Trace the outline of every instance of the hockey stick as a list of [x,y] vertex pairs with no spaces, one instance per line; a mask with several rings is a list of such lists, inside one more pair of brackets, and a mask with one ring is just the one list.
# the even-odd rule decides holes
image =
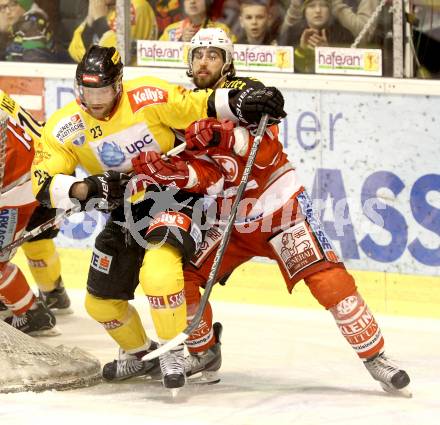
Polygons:
[[[29,240],[41,234],[45,231],[56,226],[65,219],[74,214],[82,210],[79,206],[62,212],[51,219],[29,231],[24,233],[21,237],[11,243],[0,249],[0,257],[7,252],[17,248]],[[0,192],[2,184],[4,168],[3,153],[3,146],[6,146],[6,139],[3,145],[3,131],[0,134],[0,160],[3,160],[0,164]],[[186,142],[170,150],[165,154],[162,155],[162,159],[166,159],[168,157],[177,155],[186,149]],[[1,117],[0,119],[0,126],[1,124]]]
[[143,356],[142,360],[146,361],[154,359],[186,341],[192,332],[197,328],[199,324],[216,280],[219,268],[227,247],[235,220],[239,204],[241,200],[254,164],[260,143],[264,135],[269,118],[268,114],[264,114],[261,119],[251,149],[237,192],[235,200],[231,208],[231,213],[225,228],[224,233],[214,258],[211,270],[208,277],[203,296],[201,298],[198,309],[191,322],[184,330],[175,337],[158,348]]
[[4,255],[6,252],[11,251],[17,248],[29,240],[41,234],[45,231],[60,224],[62,221],[75,213],[80,212],[80,206],[72,208],[66,211],[63,211],[51,219],[45,222],[31,230],[23,233],[21,237],[9,244],[4,247],[0,249],[0,256]]
[[182,152],[186,149],[186,143],[183,143],[179,145],[170,150],[166,153],[161,156],[161,159],[165,159],[168,157],[174,156],[177,155]]

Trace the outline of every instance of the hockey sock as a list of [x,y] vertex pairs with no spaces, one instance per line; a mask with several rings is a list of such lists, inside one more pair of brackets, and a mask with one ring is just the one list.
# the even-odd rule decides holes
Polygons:
[[116,341],[121,348],[128,352],[135,352],[143,349],[147,349],[150,343],[143,327],[138,313],[134,307],[124,300],[106,299],[99,298],[87,293],[85,303],[86,310],[91,317],[103,325],[108,334]]
[[322,305],[332,313],[339,329],[344,337],[356,352],[360,358],[364,359],[375,355],[382,349],[384,342],[380,329],[374,317],[365,302],[357,291],[353,277],[342,267],[334,267],[313,274],[305,279],[308,286],[314,296],[319,302]]
[[365,302],[358,292],[356,292],[342,300],[335,306],[329,309],[335,319],[337,326],[344,337],[356,352],[361,359],[366,359],[378,354],[384,345],[384,340],[382,336],[381,331],[373,315]]
[[186,304],[184,292],[184,283],[182,263],[182,257],[179,250],[167,244],[165,244],[148,250],[145,254],[139,277],[143,289],[149,301],[151,313],[152,317],[158,337],[162,341],[171,339],[186,328]]
[[55,245],[52,239],[45,239],[25,243],[22,247],[27,258],[30,270],[40,290],[44,292],[49,292],[55,289],[60,279],[61,268],[59,256],[55,249]]
[[[187,340],[186,343],[188,350],[192,353],[202,352],[205,351],[215,344],[216,342],[214,335],[212,324],[212,311],[210,303],[208,302],[198,327],[190,336]],[[198,304],[192,304],[188,306],[188,323],[191,321],[198,308]]]
[[4,303],[16,316],[24,313],[35,303],[36,298],[28,284],[25,277],[19,268],[15,264],[9,263],[0,263],[0,298]]

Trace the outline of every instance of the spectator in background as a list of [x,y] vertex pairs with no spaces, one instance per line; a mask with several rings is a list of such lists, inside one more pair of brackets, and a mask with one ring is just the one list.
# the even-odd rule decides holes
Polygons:
[[[331,0],[331,14],[337,19],[341,25],[351,32],[353,39],[357,37],[379,4],[379,0]],[[302,0],[291,0],[281,29],[281,33],[289,32],[291,27],[302,19]],[[361,45],[365,45],[374,40],[377,20],[370,27],[361,41]]]
[[5,55],[6,47],[9,37],[9,28],[8,23],[6,18],[6,14],[0,13],[0,60],[4,60],[5,59]]
[[274,44],[278,35],[270,30],[270,22],[271,18],[268,0],[242,0],[240,6],[240,15],[239,20],[242,31],[236,43],[244,44],[265,45]]
[[184,17],[183,12],[183,0],[153,0],[149,2],[156,14],[156,18],[158,29],[158,36],[161,36],[166,27],[177,21],[181,21]]
[[223,29],[232,40],[234,43],[237,39],[231,32],[229,28],[224,24],[219,22],[215,22],[210,19],[212,0],[183,0],[185,18],[166,27],[160,39],[162,41],[180,41],[189,42],[200,28],[210,28],[214,27]]
[[[241,4],[247,1],[233,0],[225,0],[220,21],[226,24],[234,34],[240,34],[242,31],[242,26],[239,18],[241,11]],[[269,32],[272,33],[274,38],[276,38],[283,21],[285,13],[285,9],[283,3],[277,0],[266,0],[258,3],[266,3],[269,11]]]
[[295,49],[295,71],[305,73],[313,73],[315,68],[315,48],[322,46],[349,46],[353,41],[353,35],[331,16],[330,9],[330,0],[305,0],[302,6],[302,19],[292,26],[287,33],[280,34],[279,45],[292,45]]
[[48,62],[52,62],[56,61],[54,46],[54,40],[52,30],[49,24],[47,14],[32,0],[0,0],[1,31],[5,31],[3,41],[4,48],[3,59],[9,61]]
[[[70,55],[74,61],[80,62],[87,48],[94,44],[98,44],[105,47],[112,47],[116,46],[116,13],[115,8],[116,0],[90,0],[89,5],[88,14],[84,22],[79,25],[74,32],[73,37],[68,49]],[[132,40],[141,39],[157,39],[157,26],[154,11],[146,0],[131,0],[131,34]]]

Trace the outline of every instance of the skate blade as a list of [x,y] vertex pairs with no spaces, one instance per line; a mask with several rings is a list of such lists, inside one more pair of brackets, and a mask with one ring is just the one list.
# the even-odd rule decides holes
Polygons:
[[407,398],[412,398],[413,396],[412,392],[411,391],[408,386],[401,389],[400,390],[392,388],[381,383],[381,385],[384,391],[391,395],[398,397]]
[[67,315],[75,313],[71,307],[66,307],[68,308],[58,308],[50,309],[53,314],[57,316]]
[[218,371],[203,371],[205,372],[200,372],[191,376],[187,378],[187,382],[190,384],[194,384],[211,385],[216,384],[220,382],[220,378],[218,374]]
[[61,333],[60,329],[56,326],[52,327],[54,328],[43,330],[38,330],[33,332],[29,332],[28,336],[29,335],[35,337],[48,337],[57,336],[61,334]]
[[169,389],[170,391],[170,392],[172,399],[178,398],[177,397],[178,395],[181,389],[182,388],[173,388]]

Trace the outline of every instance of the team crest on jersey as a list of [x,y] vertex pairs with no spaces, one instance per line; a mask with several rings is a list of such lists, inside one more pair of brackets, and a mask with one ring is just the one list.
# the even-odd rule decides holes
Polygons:
[[307,267],[323,259],[323,256],[305,221],[297,224],[272,238],[269,242],[282,263],[290,278],[291,278]]
[[125,160],[125,156],[120,146],[113,142],[105,142],[97,148],[100,157],[102,161],[106,166],[111,167],[116,167],[122,164]]
[[72,143],[76,146],[80,146],[84,145],[86,138],[84,134],[80,134],[76,139],[74,139]]
[[68,138],[81,130],[85,130],[86,126],[79,113],[65,118],[61,120],[53,130],[53,134],[58,141],[63,144],[66,140]]
[[51,158],[51,154],[45,151],[41,142],[38,142],[35,148],[35,152],[33,161],[33,165],[37,165],[41,163],[42,161],[47,160]]
[[213,154],[212,157],[222,168],[223,169],[223,173],[225,177],[225,181],[231,181],[229,182],[235,181],[238,175],[238,165],[236,161],[236,160],[229,156],[228,156]]
[[168,92],[159,88],[150,86],[143,86],[127,92],[127,94],[133,113],[138,111],[145,107],[157,104],[163,103],[167,103],[168,99]]

